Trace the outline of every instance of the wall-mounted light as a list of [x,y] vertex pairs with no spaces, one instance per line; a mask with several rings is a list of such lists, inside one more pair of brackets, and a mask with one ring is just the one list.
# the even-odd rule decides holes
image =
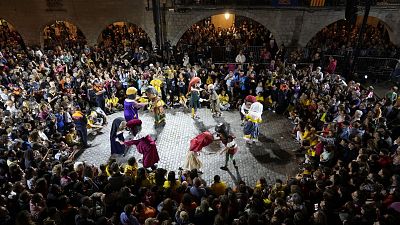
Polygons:
[[224,16],[227,21],[230,17],[230,15],[227,11],[224,15]]

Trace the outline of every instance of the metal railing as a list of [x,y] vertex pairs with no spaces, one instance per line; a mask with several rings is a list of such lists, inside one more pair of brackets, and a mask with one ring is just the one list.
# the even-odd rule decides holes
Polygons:
[[[392,73],[398,62],[398,59],[394,58],[390,58],[368,57],[359,57],[356,64],[355,71],[359,76],[363,76],[367,75],[368,77],[372,77],[377,80],[389,80]],[[349,57],[338,55],[324,55],[322,59],[322,65],[326,68],[329,64],[329,58],[330,56],[334,57],[337,61],[337,65],[336,70],[339,74],[343,71],[346,70],[349,65],[348,63]]]

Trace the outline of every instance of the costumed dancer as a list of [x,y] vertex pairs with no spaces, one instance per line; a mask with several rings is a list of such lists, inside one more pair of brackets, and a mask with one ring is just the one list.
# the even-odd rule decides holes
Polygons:
[[[128,147],[135,145],[137,149],[138,152],[143,155],[142,163],[144,168],[150,168],[153,170],[157,169],[156,168],[156,163],[159,162],[159,157],[155,141],[154,141],[150,135],[146,135],[146,136],[138,139],[134,139],[123,142],[122,141],[119,143],[124,144]],[[140,131],[141,131],[142,127],[141,128],[142,121],[138,119],[134,119],[129,121],[128,121],[126,125],[130,130],[131,134],[135,137],[137,136]]]
[[214,139],[213,135],[208,131],[206,131],[198,135],[190,141],[190,147],[186,157],[186,159],[184,163],[184,169],[190,170],[195,169],[199,169],[202,167],[202,163],[199,159],[198,157],[202,149],[212,143]]
[[240,108],[240,112],[242,123],[242,127],[245,123],[245,117],[248,113],[251,105],[252,103],[256,102],[256,97],[251,95],[249,95],[245,97],[244,102],[241,106]]
[[137,89],[133,87],[129,87],[126,91],[127,98],[124,101],[124,116],[126,121],[129,121],[133,119],[138,119],[138,110],[146,105],[145,103],[138,103],[136,100]]
[[188,92],[189,94],[190,92],[190,104],[192,116],[193,119],[198,118],[199,118],[196,113],[197,113],[197,110],[200,106],[200,92],[202,89],[200,88],[201,82],[200,78],[198,77],[193,77],[189,83]]
[[126,149],[124,144],[121,144],[121,142],[125,141],[123,133],[126,127],[126,122],[124,118],[120,117],[117,118],[113,120],[111,131],[110,134],[111,152],[111,156],[113,154],[117,154],[119,155],[124,154],[125,156],[125,149]]
[[148,87],[146,90],[146,94],[149,100],[149,109],[153,111],[155,120],[154,123],[154,124],[156,127],[165,125],[165,110],[164,108],[165,104],[163,100],[159,97],[159,94],[156,89],[152,86],[148,86]]
[[208,85],[209,98],[210,108],[214,117],[219,117],[221,116],[220,103],[218,94],[216,92],[213,84],[209,84],[211,85]]
[[262,121],[263,105],[259,102],[254,102],[250,107],[248,114],[245,117],[246,123],[244,127],[244,139],[245,139],[247,143],[256,142],[258,141],[259,133],[259,125]]
[[87,129],[88,121],[86,116],[81,110],[80,106],[78,105],[75,106],[75,111],[72,115],[72,117],[75,127],[76,130],[79,135],[81,143],[82,144],[84,148],[87,148],[91,146],[88,144],[88,140]]
[[238,146],[235,141],[235,137],[231,133],[230,135],[229,129],[227,125],[223,123],[221,123],[216,126],[215,131],[217,132],[217,136],[221,139],[218,139],[223,143],[225,147],[223,149],[220,153],[221,154],[225,153],[225,165],[219,168],[223,170],[228,170],[228,163],[231,159],[235,169],[239,169],[234,158],[234,156],[237,152],[238,150]]

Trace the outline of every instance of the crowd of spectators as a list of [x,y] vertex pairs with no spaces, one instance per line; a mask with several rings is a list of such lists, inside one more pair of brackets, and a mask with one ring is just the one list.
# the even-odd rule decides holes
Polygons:
[[[64,44],[47,51],[29,47],[21,52],[18,44],[1,48],[0,61],[0,139],[0,224],[33,225],[80,225],[93,224],[124,225],[139,224],[220,225],[231,224],[246,225],[271,224],[320,225],[353,224],[397,224],[400,219],[400,151],[398,147],[400,140],[400,103],[397,86],[393,88],[381,99],[376,98],[372,88],[362,89],[359,83],[345,80],[335,73],[335,59],[327,68],[313,67],[299,68],[294,64],[285,64],[279,59],[268,65],[236,66],[232,64],[217,66],[207,59],[203,65],[182,61],[172,64],[163,64],[141,46],[149,45],[135,38],[127,48],[117,48],[111,39],[111,43],[92,47],[75,43]],[[246,184],[242,180],[230,187],[216,173],[213,181],[207,183],[197,171],[167,171],[161,168],[151,171],[141,168],[134,157],[120,166],[113,158],[98,167],[75,160],[80,150],[88,145],[85,135],[76,131],[86,125],[95,130],[107,123],[106,114],[118,111],[127,87],[134,86],[141,92],[148,84],[157,85],[168,107],[185,107],[188,81],[194,76],[200,77],[203,84],[213,84],[221,101],[221,110],[236,110],[246,95],[253,94],[270,111],[288,116],[293,122],[293,135],[300,147],[294,150],[297,155],[305,158],[297,175],[270,183],[262,177],[254,184]],[[120,29],[110,28],[104,37],[120,37]],[[207,99],[207,92],[203,91],[201,97]]]
[[[261,62],[268,62],[273,59],[278,49],[271,32],[262,25],[249,19],[235,15],[235,23],[229,28],[215,27],[210,18],[201,21],[191,26],[184,34],[177,45],[177,52],[188,53],[189,58],[199,60],[198,64],[209,58],[215,57],[217,61],[220,58],[224,58],[225,61],[232,62],[240,50],[244,50],[248,58],[247,61],[252,63]],[[252,49],[253,46],[257,46],[257,48]]]
[[82,32],[74,25],[68,22],[62,21],[54,21],[56,22],[45,27],[43,32],[44,42],[44,46],[45,50],[53,50],[56,46],[60,46],[63,48],[71,48],[75,46],[82,46],[86,44],[86,40]]
[[[317,52],[332,55],[338,55],[342,56],[349,55],[353,52],[358,40],[358,36],[360,28],[360,24],[354,25],[350,25],[346,20],[341,20],[326,27],[317,34],[308,44],[308,51],[305,51],[303,57],[306,59],[310,58]],[[385,25],[379,22],[377,25],[367,25],[365,33],[363,36],[363,44],[360,52],[360,56],[367,57],[375,57],[398,58],[400,55],[400,49],[391,43],[387,29]]]

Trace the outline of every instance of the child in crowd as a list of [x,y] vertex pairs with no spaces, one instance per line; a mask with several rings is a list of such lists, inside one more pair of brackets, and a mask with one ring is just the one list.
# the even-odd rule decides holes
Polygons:
[[122,109],[122,105],[120,104],[119,103],[119,98],[115,96],[115,93],[113,92],[110,97],[106,99],[106,105],[105,103],[106,108],[106,112],[110,114],[118,111]]
[[229,100],[229,96],[224,89],[223,89],[219,95],[218,96],[220,103],[220,108],[222,111],[226,111],[229,110],[230,106]]
[[80,141],[79,136],[78,136],[74,126],[71,126],[71,127],[65,136],[65,140],[67,144],[67,145],[71,147],[75,145],[79,145],[81,144]]
[[259,102],[264,105],[265,101],[264,100],[263,92],[258,92],[256,97],[256,101]]

